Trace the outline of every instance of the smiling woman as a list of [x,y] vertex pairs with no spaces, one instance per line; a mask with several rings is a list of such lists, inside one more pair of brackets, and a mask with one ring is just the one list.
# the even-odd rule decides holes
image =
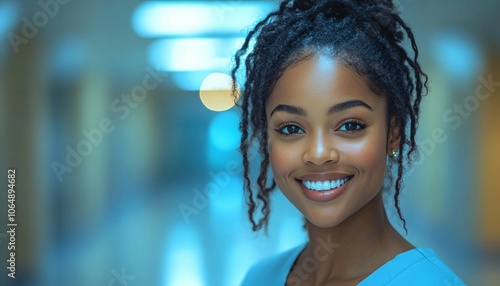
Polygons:
[[285,195],[305,216],[313,225],[326,228],[336,226],[366,205],[378,194],[383,184],[385,173],[386,154],[397,148],[399,140],[397,125],[388,133],[386,121],[386,103],[375,95],[356,73],[337,61],[333,61],[327,56],[321,54],[302,61],[285,71],[273,90],[267,103],[269,132],[268,140],[271,165],[275,181]]
[[[405,166],[410,163],[416,148],[415,136],[422,96],[426,93],[427,77],[417,61],[418,51],[412,31],[399,16],[392,1],[324,1],[283,1],[277,11],[271,13],[250,32],[242,48],[237,52],[232,77],[235,82],[244,56],[247,77],[240,94],[242,117],[240,124],[242,135],[240,149],[243,157],[244,175],[249,217],[255,231],[267,227],[271,207],[270,194],[277,185],[281,191],[305,217],[309,239],[308,243],[259,263],[251,268],[242,285],[388,285],[465,285],[462,281],[445,265],[431,249],[415,247],[396,231],[387,218],[383,198],[384,191],[390,192],[390,186],[394,186],[394,205],[405,229],[406,225],[399,206],[399,198]],[[254,139],[258,141],[262,161],[256,189],[250,178],[249,161],[249,149]],[[406,37],[410,42],[415,56],[410,57],[401,45]],[[270,184],[267,176],[270,165],[273,176]],[[238,92],[235,83],[233,90],[236,99]],[[249,52],[249,44],[255,42],[253,50]],[[256,220],[258,209],[263,214]],[[396,179],[392,185],[393,171]]]

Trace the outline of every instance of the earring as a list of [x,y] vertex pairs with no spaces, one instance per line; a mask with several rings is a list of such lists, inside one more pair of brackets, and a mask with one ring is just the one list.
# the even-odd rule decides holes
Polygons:
[[398,146],[396,146],[396,148],[392,150],[392,155],[391,153],[392,157],[397,157],[398,155]]

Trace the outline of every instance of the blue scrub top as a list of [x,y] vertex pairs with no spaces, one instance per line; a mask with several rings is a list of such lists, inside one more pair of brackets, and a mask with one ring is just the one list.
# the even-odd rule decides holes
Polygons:
[[[466,284],[441,261],[433,250],[428,248],[416,248],[396,255],[392,260],[387,262],[358,284],[360,286],[379,286],[383,285],[392,286],[422,286],[462,286]],[[258,263],[251,268],[243,281],[242,286],[277,286],[284,285],[290,271],[294,263],[306,245],[304,244],[282,253],[277,254]]]

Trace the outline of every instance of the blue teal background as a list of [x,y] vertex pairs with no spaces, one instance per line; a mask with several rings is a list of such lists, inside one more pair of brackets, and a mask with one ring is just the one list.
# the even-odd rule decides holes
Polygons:
[[[213,286],[238,285],[249,266],[266,256],[292,247],[307,240],[301,215],[279,192],[275,193],[268,237],[251,231],[242,190],[240,158],[236,150],[238,142],[238,111],[234,108],[221,112],[210,111],[200,100],[199,89],[204,78],[214,72],[229,73],[229,57],[255,19],[247,11],[263,14],[276,5],[276,1],[142,1],[92,0],[0,1],[0,168],[5,178],[9,167],[17,170],[17,264],[16,279],[7,278],[6,191],[0,198],[0,231],[0,285],[118,285]],[[500,240],[484,234],[499,227],[499,218],[483,214],[482,193],[495,191],[481,183],[482,157],[497,163],[500,153],[482,154],[483,140],[499,132],[499,118],[485,122],[482,116],[498,94],[498,86],[491,87],[492,98],[476,101],[478,88],[488,76],[500,81],[500,71],[496,66],[499,57],[500,37],[496,15],[500,8],[500,2],[491,0],[431,1],[400,0],[397,4],[414,31],[421,50],[422,65],[431,78],[431,92],[424,100],[419,135],[423,155],[408,174],[402,199],[402,211],[408,223],[408,239],[415,245],[433,248],[468,285],[500,285]],[[181,8],[188,4],[192,15],[178,12],[162,17],[172,9]],[[387,210],[400,230],[401,226],[390,206]],[[455,104],[468,105],[469,109],[460,113]],[[126,98],[135,91],[141,100]],[[173,25],[171,30],[160,31],[163,26]]]

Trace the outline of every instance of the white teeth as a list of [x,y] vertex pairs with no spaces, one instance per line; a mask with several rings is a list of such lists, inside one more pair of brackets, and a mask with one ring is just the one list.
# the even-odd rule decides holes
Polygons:
[[330,189],[330,182],[329,181],[325,181],[324,183],[323,181],[323,190],[327,190]]
[[308,189],[315,191],[320,191],[334,189],[339,187],[345,184],[350,178],[346,177],[341,179],[328,181],[309,181],[303,180],[302,182],[304,186]]
[[314,189],[320,191],[324,188],[323,187],[322,184],[320,187],[319,183],[320,185],[320,182],[312,182],[311,187],[311,189]]

